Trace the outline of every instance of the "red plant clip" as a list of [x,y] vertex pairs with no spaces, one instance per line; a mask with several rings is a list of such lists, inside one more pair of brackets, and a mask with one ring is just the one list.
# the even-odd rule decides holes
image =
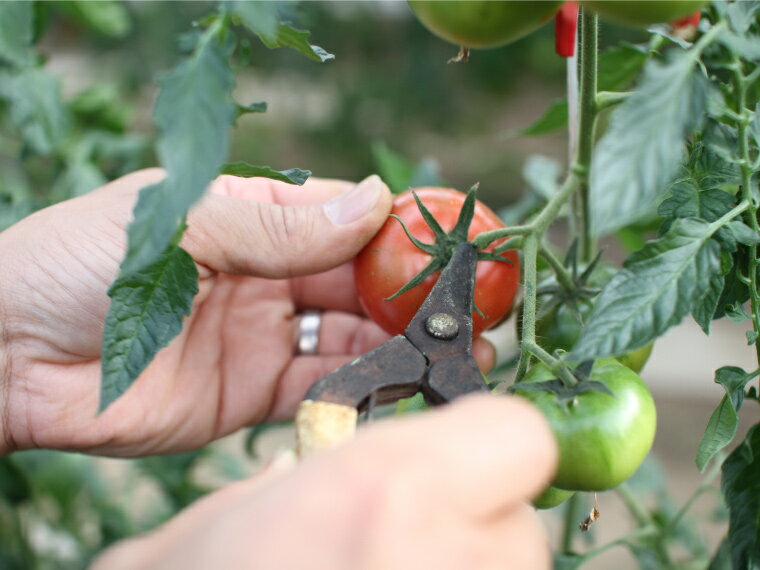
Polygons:
[[571,1],[563,3],[555,17],[555,49],[557,54],[563,57],[572,57],[575,53],[577,23],[579,7],[577,2]]
[[701,15],[701,10],[697,10],[690,15],[670,23],[670,26],[674,29],[678,29],[682,28],[689,27],[697,28],[699,24]]

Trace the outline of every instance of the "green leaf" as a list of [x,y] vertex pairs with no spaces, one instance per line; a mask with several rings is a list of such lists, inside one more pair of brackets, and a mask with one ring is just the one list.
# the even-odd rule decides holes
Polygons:
[[696,464],[700,472],[703,472],[710,460],[722,449],[732,441],[736,433],[738,426],[738,415],[730,399],[726,396],[724,396],[717,408],[713,411],[699,445],[696,457]]
[[707,223],[691,219],[678,219],[661,239],[649,242],[643,249],[629,257],[624,266],[605,287],[597,299],[582,334],[569,359],[578,361],[610,355],[617,355],[644,346],[681,321],[704,296],[713,275],[720,270],[720,257],[717,243],[709,239],[712,231]]
[[273,49],[284,47],[289,47],[311,59],[319,62],[323,62],[334,59],[334,55],[327,52],[320,47],[309,43],[308,39],[310,35],[309,31],[300,30],[280,22],[274,5],[266,2],[227,2],[227,6],[240,20],[242,24],[259,37],[266,47]]
[[237,118],[244,115],[249,114],[253,114],[266,113],[268,106],[266,102],[255,102],[248,105],[236,105],[237,113]]
[[645,65],[650,56],[648,50],[639,46],[625,43],[608,48],[599,58],[599,72],[598,87],[600,91],[612,91],[624,89],[629,85]]
[[117,279],[109,290],[111,305],[106,318],[103,345],[100,411],[104,409],[126,391],[132,383],[146,367],[158,351],[169,343],[181,330],[184,316],[190,313],[193,298],[198,290],[196,266],[191,256],[177,245],[171,245],[161,256],[147,267]]
[[741,35],[736,34],[728,30],[725,30],[719,39],[722,43],[732,51],[738,54],[743,58],[749,61],[753,61],[757,62],[760,58],[760,39],[755,36]]
[[257,35],[272,38],[276,37],[279,24],[279,19],[276,3],[265,1],[231,1],[223,4],[236,18],[242,24]]
[[240,162],[223,164],[219,174],[226,174],[241,177],[263,177],[288,183],[290,184],[303,185],[311,174],[311,171],[298,169],[290,169],[283,171],[278,171],[266,166],[255,166],[242,161]]
[[131,31],[131,19],[128,11],[123,3],[111,0],[99,0],[95,2],[91,0],[72,0],[60,3],[59,7],[94,31],[110,37],[119,38],[125,37]]
[[385,143],[379,142],[372,145],[372,155],[380,176],[386,183],[394,194],[400,193],[410,188],[409,183],[414,173],[414,165],[408,161],[398,153],[390,149]]
[[23,470],[17,465],[12,456],[0,457],[0,497],[8,502],[12,505],[16,505],[31,497],[32,491],[29,482]]
[[760,568],[760,476],[760,424],[756,424],[749,431],[744,442],[723,462],[721,488],[730,512],[729,521],[728,540],[733,568],[753,570]]
[[52,154],[61,148],[68,134],[69,126],[69,117],[61,95],[61,90],[59,81],[43,69],[36,67],[23,69],[17,72],[0,75],[0,98],[9,101],[11,121],[18,127],[26,144],[37,153],[44,155]]
[[706,335],[710,335],[711,324],[718,309],[718,307],[725,283],[725,276],[720,272],[716,272],[711,275],[706,289],[702,298],[697,301],[692,309],[691,313],[694,319],[700,326]]
[[658,200],[678,172],[684,155],[684,136],[697,127],[703,116],[707,101],[708,85],[702,75],[694,72],[694,56],[689,52],[679,52],[666,65],[653,60],[647,64],[641,86],[613,112],[610,127],[596,146],[590,178],[590,201],[595,205],[591,212],[591,223],[593,234],[598,236],[610,233],[646,217],[654,211]]
[[216,177],[227,154],[229,128],[235,116],[235,107],[230,94],[233,81],[226,50],[217,37],[213,36],[199,44],[199,49],[174,70],[159,79],[161,88],[154,111],[154,118],[160,130],[157,149],[160,160],[168,175],[162,182],[145,188],[141,191],[134,212],[134,219],[128,230],[128,251],[121,267],[121,276],[148,265],[162,254],[182,224],[186,213],[194,202],[201,197],[209,183]]
[[6,1],[0,3],[0,60],[4,60],[18,68],[28,67],[34,63],[35,57],[33,46],[33,3],[26,1]]
[[522,129],[506,133],[505,137],[532,136],[537,136],[547,134],[566,127],[568,119],[568,106],[567,99],[564,98],[553,101],[547,110],[531,125]]

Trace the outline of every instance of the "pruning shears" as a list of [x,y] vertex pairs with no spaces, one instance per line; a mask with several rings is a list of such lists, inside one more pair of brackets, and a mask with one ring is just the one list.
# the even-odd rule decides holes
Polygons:
[[421,393],[430,405],[440,405],[466,393],[488,390],[487,386],[472,354],[472,315],[477,251],[471,243],[461,243],[456,249],[430,293],[408,325],[403,335],[398,335],[371,351],[318,380],[308,391],[297,412],[296,427],[300,455],[331,447],[353,436],[359,413],[374,405],[386,404]]

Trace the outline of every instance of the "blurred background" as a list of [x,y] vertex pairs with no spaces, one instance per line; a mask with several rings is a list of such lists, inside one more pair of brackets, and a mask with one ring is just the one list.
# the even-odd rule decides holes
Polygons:
[[[334,61],[319,65],[288,49],[269,51],[253,36],[237,75],[236,100],[243,104],[267,100],[268,113],[242,117],[232,135],[231,161],[240,160],[281,169],[298,167],[311,170],[315,176],[357,180],[400,163],[416,172],[417,180],[465,189],[480,181],[480,198],[509,219],[528,188],[524,169],[540,155],[561,176],[567,163],[567,138],[564,128],[539,136],[518,136],[565,93],[566,61],[555,54],[551,24],[503,49],[473,52],[468,64],[447,64],[458,49],[429,34],[413,17],[405,2],[280,2],[283,18],[313,33],[309,41],[336,55]],[[37,2],[38,47],[48,75],[22,94],[0,84],[0,229],[46,204],[81,194],[136,168],[153,165],[151,108],[156,95],[155,76],[172,68],[182,56],[183,36],[215,6],[209,2],[127,2],[123,3]],[[96,460],[78,455],[36,451],[16,454],[0,466],[5,497],[0,503],[0,568],[81,568],[94,553],[117,538],[151,528],[216,485],[252,473],[280,447],[293,444],[289,425],[240,434],[197,452],[137,460]],[[710,340],[691,322],[675,328],[658,342],[644,375],[658,401],[660,425],[653,458],[640,478],[647,489],[666,489],[677,504],[687,499],[701,481],[693,459],[704,427],[723,390],[712,382],[712,371],[724,364],[755,368],[742,328],[720,320]],[[600,497],[602,518],[594,530],[601,543],[619,537],[629,525],[624,506],[612,493]],[[694,527],[694,541],[711,550],[721,537],[723,522],[715,493],[707,493],[701,513],[708,522]],[[20,96],[32,102],[28,124],[47,133],[48,137],[21,137],[9,114]],[[604,24],[601,47],[645,40],[645,33]],[[598,558],[589,568],[638,568],[628,551],[619,547]],[[491,334],[503,361],[514,353],[514,323],[510,321]],[[543,514],[556,539],[562,509]],[[551,237],[560,251],[567,247],[561,225]],[[610,241],[609,257],[620,262],[625,249]],[[35,124],[35,109],[44,111],[45,124]]]

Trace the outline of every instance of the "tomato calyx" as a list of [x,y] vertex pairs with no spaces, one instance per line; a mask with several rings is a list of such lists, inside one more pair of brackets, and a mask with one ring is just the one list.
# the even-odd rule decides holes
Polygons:
[[[428,277],[435,272],[443,269],[449,262],[458,245],[469,242],[467,236],[474,216],[477,190],[479,185],[475,184],[469,190],[463,203],[455,225],[449,232],[445,231],[413,190],[412,194],[422,217],[434,235],[434,243],[425,243],[414,236],[408,229],[401,218],[395,214],[391,214],[400,224],[407,237],[417,248],[431,256],[431,262],[392,295],[384,300],[390,301],[422,283]],[[513,263],[509,259],[495,253],[484,251],[478,251],[478,260],[486,260]],[[476,312],[480,313],[475,306]]]
[[583,312],[581,308],[581,303],[588,303],[601,292],[600,288],[590,285],[591,278],[601,259],[601,252],[581,271],[578,260],[578,242],[576,239],[567,252],[563,265],[569,275],[569,285],[555,278],[548,279],[538,286],[537,296],[541,299],[537,319],[544,317],[557,307],[564,306],[581,325],[583,324]]
[[563,410],[567,411],[580,395],[593,391],[599,391],[615,397],[612,391],[603,383],[592,379],[591,375],[595,360],[589,360],[581,363],[574,369],[568,371],[577,381],[574,385],[569,385],[557,374],[557,378],[536,382],[517,382],[508,388],[508,392],[523,391],[541,391],[548,392],[554,395],[556,402]]

